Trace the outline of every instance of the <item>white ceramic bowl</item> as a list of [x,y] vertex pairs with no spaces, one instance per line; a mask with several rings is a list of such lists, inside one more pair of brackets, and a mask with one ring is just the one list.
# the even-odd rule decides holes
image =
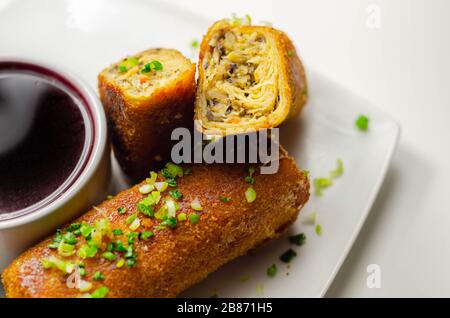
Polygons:
[[61,69],[42,62],[19,58],[0,57],[0,65],[13,64],[17,67],[43,74],[47,77],[55,79],[73,93],[79,96],[85,108],[81,110],[85,121],[86,133],[86,143],[77,165],[67,180],[51,195],[47,198],[22,210],[3,215],[0,219],[0,272],[4,269],[13,259],[26,249],[48,235],[55,232],[58,227],[74,219],[93,205],[99,202],[106,197],[110,179],[110,152],[107,134],[107,123],[103,108],[97,94],[86,83],[76,76]]

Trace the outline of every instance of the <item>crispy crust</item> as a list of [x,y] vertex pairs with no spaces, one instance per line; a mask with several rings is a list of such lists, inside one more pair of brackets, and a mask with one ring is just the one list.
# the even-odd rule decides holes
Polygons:
[[[246,202],[244,193],[248,185],[243,179],[248,173],[248,167],[241,165],[194,165],[192,174],[179,179],[178,187],[184,196],[180,204],[180,212],[190,213],[189,202],[198,197],[204,209],[199,223],[193,226],[187,222],[180,223],[176,229],[158,231],[154,237],[148,241],[138,241],[136,249],[139,255],[136,267],[116,269],[109,261],[101,263],[99,258],[85,260],[88,276],[84,278],[94,283],[94,289],[103,284],[109,288],[108,297],[172,297],[201,280],[221,266],[271,238],[278,236],[286,227],[296,220],[300,209],[309,199],[309,182],[305,173],[299,171],[293,159],[286,156],[283,152],[278,173],[273,175],[263,175],[256,173],[254,187],[257,193],[257,200],[251,204]],[[7,297],[75,297],[80,294],[75,290],[68,288],[65,283],[66,277],[56,269],[44,270],[41,265],[41,259],[56,253],[46,247],[52,240],[49,238],[21,255],[4,271],[2,277]],[[118,194],[115,198],[105,201],[98,206],[103,212],[94,208],[75,222],[92,222],[106,216],[110,221],[113,228],[126,228],[125,219],[136,211],[136,203],[143,198],[137,185]],[[101,284],[92,281],[92,276],[97,270],[105,274],[106,278]],[[147,218],[142,223],[143,227],[153,228],[154,220]],[[118,215],[117,208],[123,206],[129,210],[126,215]],[[220,195],[232,198],[230,202],[224,203],[219,200]]]
[[[106,69],[98,75],[98,87],[101,100],[107,115],[110,133],[115,154],[123,170],[132,180],[137,181],[143,179],[151,169],[157,169],[160,165],[168,160],[173,143],[170,138],[172,130],[178,127],[192,127],[193,105],[195,94],[195,65],[181,55],[181,53],[176,52],[190,65],[188,71],[179,74],[176,80],[170,82],[164,86],[157,88],[149,97],[135,98],[131,96],[116,83],[108,80],[105,75]],[[167,49],[155,49],[162,55],[166,51],[176,51]]]
[[209,135],[214,135],[214,129],[221,130],[220,135],[240,133],[251,131],[257,131],[260,129],[277,127],[286,120],[298,115],[307,102],[308,94],[307,81],[303,65],[291,40],[284,32],[267,26],[241,26],[241,29],[258,31],[264,34],[270,34],[274,36],[280,60],[281,70],[283,76],[286,80],[283,87],[280,87],[288,101],[288,105],[279,118],[261,124],[257,124],[252,127],[240,127],[238,123],[233,129],[224,130],[216,128],[212,129],[200,124],[206,119],[201,117],[201,97],[204,93],[202,89],[204,78],[204,73],[203,65],[205,54],[210,48],[209,42],[220,28],[218,27],[223,24],[223,19],[215,23],[211,26],[201,42],[198,66],[198,86],[195,103],[194,118],[197,121],[195,126],[198,130],[203,132],[207,129]]

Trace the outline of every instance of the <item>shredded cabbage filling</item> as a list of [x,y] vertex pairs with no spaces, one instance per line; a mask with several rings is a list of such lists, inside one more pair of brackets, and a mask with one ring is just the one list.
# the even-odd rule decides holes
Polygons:
[[278,102],[278,76],[275,63],[276,50],[262,33],[252,30],[230,29],[219,32],[209,43],[210,49],[206,54],[203,66],[205,74],[205,84],[204,89],[206,100],[206,116],[209,121],[228,123],[241,123],[260,119],[269,115],[276,109]]

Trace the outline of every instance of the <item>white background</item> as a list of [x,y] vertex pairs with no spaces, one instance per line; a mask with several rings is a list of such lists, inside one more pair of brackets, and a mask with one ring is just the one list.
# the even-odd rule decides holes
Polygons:
[[[363,0],[265,1],[259,0],[193,1],[169,0],[182,7],[213,20],[228,16],[233,12],[242,15],[249,12],[254,21],[265,20],[286,31],[294,41],[307,67],[312,67],[374,103],[397,120],[403,129],[400,142],[382,189],[361,234],[328,293],[328,297],[450,296],[450,83],[450,0],[383,0],[373,1]],[[381,289],[370,289],[366,287],[367,267],[371,263],[380,264],[382,273]],[[379,29],[367,28],[368,8],[371,3],[380,7],[381,25]]]

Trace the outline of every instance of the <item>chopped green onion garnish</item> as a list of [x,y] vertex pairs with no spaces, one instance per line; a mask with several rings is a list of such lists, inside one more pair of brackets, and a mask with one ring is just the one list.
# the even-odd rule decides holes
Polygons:
[[277,273],[277,268],[276,264],[272,264],[271,266],[267,268],[267,276],[271,277],[275,277]]
[[200,211],[204,210],[203,209],[200,202],[198,198],[196,197],[195,199],[191,201],[190,206],[193,210]]
[[154,185],[149,184],[145,184],[139,187],[139,192],[142,194],[147,194],[151,192],[154,188]]
[[79,273],[81,277],[87,276],[86,275],[87,273],[85,268],[81,267],[79,269]]
[[182,167],[178,165],[171,162],[168,162],[166,165],[167,172],[169,173],[170,177],[174,178],[179,177],[183,177],[183,171]]
[[197,213],[193,213],[189,215],[189,222],[192,224],[196,224],[198,223],[200,219],[200,215],[196,214]]
[[119,259],[117,263],[116,262],[116,267],[119,268],[123,267],[124,263],[125,265],[125,260],[123,259]]
[[245,196],[248,203],[251,203],[255,201],[256,199],[256,191],[251,187],[249,187],[245,192]]
[[245,17],[248,25],[251,25],[252,24],[252,20],[249,14],[246,14]]
[[197,49],[199,45],[199,41],[197,40],[193,40],[191,43],[191,47],[195,49]]
[[137,218],[129,225],[129,228],[133,231],[134,231],[139,228],[140,224],[140,220],[141,219]]
[[119,252],[126,252],[127,250],[128,249],[124,246],[122,241],[120,240],[118,240],[114,242],[114,249]]
[[94,291],[91,295],[92,298],[104,298],[107,294],[109,291],[109,289],[107,287],[103,286]]
[[315,195],[318,196],[322,196],[323,194],[322,190],[332,185],[333,183],[333,181],[332,180],[328,178],[323,177],[321,178],[316,178],[313,180],[313,184],[315,189]]
[[154,184],[157,178],[157,173],[153,171],[150,171],[150,178],[146,178],[146,182],[149,184]]
[[330,172],[330,178],[336,178],[340,177],[343,173],[344,168],[343,165],[343,161],[340,159],[338,159],[337,162],[338,165],[336,169],[331,171]]
[[322,233],[322,228],[320,224],[317,224],[315,228],[315,231],[317,235],[321,235]]
[[45,270],[46,269],[52,268],[56,268],[58,269],[64,273],[69,274],[74,270],[75,266],[75,264],[63,261],[54,256],[50,256],[50,257],[42,259],[42,264]]
[[289,236],[289,239],[290,243],[300,246],[302,246],[306,241],[306,235],[304,233],[300,233],[298,234],[293,236]]
[[126,213],[127,209],[124,207],[119,207],[117,210],[118,214],[121,215]]
[[126,236],[128,239],[128,244],[130,244],[130,245],[134,243],[137,238],[139,237],[139,233],[135,232],[130,232],[126,234]]
[[171,217],[175,217],[177,211],[179,207],[178,203],[171,199],[167,199],[165,204],[167,208],[167,216]]
[[160,192],[160,193],[166,190],[168,186],[168,183],[164,181],[162,182],[156,182],[154,183],[156,190]]
[[152,217],[154,216],[154,209],[146,204],[147,203],[140,201],[137,205],[138,210],[143,214],[147,216]]
[[278,258],[282,261],[282,262],[287,263],[291,262],[296,256],[297,254],[293,249],[289,249]]
[[102,257],[110,261],[112,261],[116,259],[116,255],[111,252],[107,251],[108,252],[104,252],[102,255]]
[[130,57],[128,58],[119,64],[119,67],[118,65],[119,72],[124,72],[135,66],[139,64],[139,60],[137,58],[133,57]]
[[113,235],[118,236],[123,234],[122,230],[120,229],[115,229],[111,232],[113,232]]
[[178,200],[182,198],[183,196],[183,195],[180,191],[176,190],[173,190],[169,191],[169,194],[173,197]]
[[59,246],[58,249],[58,254],[62,256],[67,257],[72,255],[75,254],[75,246],[70,244],[65,243],[62,241]]
[[226,203],[231,201],[231,198],[222,196],[220,197],[220,201]]
[[136,262],[136,259],[134,258],[129,258],[131,259],[127,259],[127,265],[128,267],[132,267],[135,266]]
[[65,243],[72,245],[75,245],[77,242],[77,240],[75,236],[72,232],[67,232],[67,233],[63,235],[63,239]]
[[166,227],[175,228],[177,225],[177,219],[174,217],[166,217],[160,224],[161,227]]
[[99,281],[103,281],[105,279],[105,275],[98,271],[93,275],[92,279],[93,277],[93,280]]
[[250,176],[246,176],[245,179],[246,182],[253,185],[255,182],[254,178]]
[[80,229],[82,236],[86,238],[91,234],[94,229],[93,227],[86,223],[83,223],[80,228]]
[[186,213],[180,213],[177,217],[178,221],[184,221],[188,218],[187,217]]
[[77,255],[84,259],[87,258],[91,258],[95,256],[98,250],[98,248],[95,244],[91,244],[87,243],[89,244],[83,244],[78,250]]
[[369,123],[369,119],[368,117],[364,115],[361,115],[356,119],[355,124],[359,130],[363,131],[367,131],[368,129]]
[[113,198],[113,196],[111,195],[107,195],[107,200],[109,200]]
[[143,73],[147,73],[151,71],[156,71],[163,70],[163,66],[162,66],[161,62],[154,60],[149,63],[145,64],[143,69],[140,71]]
[[90,290],[92,288],[93,284],[87,281],[81,280],[80,279],[79,286],[79,290],[82,292],[86,292]]
[[150,231],[143,231],[140,235],[140,239],[144,240],[148,240],[150,237],[154,236],[154,232]]
[[133,214],[126,219],[126,224],[129,225],[135,221],[137,217],[137,215],[139,214],[135,213]]
[[175,187],[177,186],[177,182],[174,178],[171,178],[167,179],[167,182],[170,187]]
[[82,224],[76,223],[74,223],[72,224],[66,228],[66,231],[69,232],[73,232],[80,229],[81,225]]

